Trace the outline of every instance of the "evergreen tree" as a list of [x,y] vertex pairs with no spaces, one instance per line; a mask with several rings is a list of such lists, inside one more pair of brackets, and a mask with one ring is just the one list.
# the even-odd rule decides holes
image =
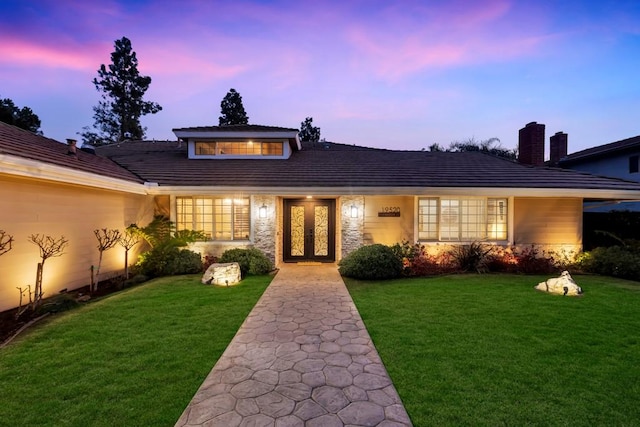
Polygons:
[[4,122],[40,135],[42,135],[42,131],[40,130],[41,122],[38,116],[33,112],[31,108],[27,107],[18,108],[11,99],[6,98],[4,99],[0,99],[0,122]]
[[219,126],[226,125],[247,124],[249,119],[242,103],[242,97],[235,89],[231,88],[221,102],[221,115],[219,118]]
[[301,126],[299,134],[299,139],[302,141],[318,142],[320,139],[320,127],[314,127],[312,123],[314,118],[310,117],[307,117],[304,122],[301,122]]
[[107,67],[103,63],[98,71],[98,77],[92,81],[102,98],[94,109],[94,131],[86,126],[81,134],[84,141],[93,144],[116,142],[128,139],[144,139],[146,129],[140,125],[140,117],[147,114],[155,114],[163,109],[158,103],[143,100],[144,94],[148,90],[152,77],[139,75],[138,66],[138,60],[136,54],[132,49],[131,42],[128,38],[124,37],[115,41],[115,50],[111,54],[111,63]]

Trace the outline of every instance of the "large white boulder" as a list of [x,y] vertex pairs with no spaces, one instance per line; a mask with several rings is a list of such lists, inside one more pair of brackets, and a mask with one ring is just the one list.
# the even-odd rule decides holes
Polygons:
[[577,296],[582,294],[583,292],[582,288],[574,281],[568,271],[563,271],[559,277],[555,278],[551,278],[538,284],[534,289],[555,294],[570,296]]
[[208,267],[201,280],[202,284],[209,284],[230,286],[241,281],[241,272],[239,264],[236,262],[231,263],[214,263]]

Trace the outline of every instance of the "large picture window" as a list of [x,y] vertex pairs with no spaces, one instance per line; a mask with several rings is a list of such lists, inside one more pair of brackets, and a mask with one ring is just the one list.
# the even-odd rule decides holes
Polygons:
[[418,209],[418,240],[447,241],[502,240],[507,240],[507,199],[499,198],[420,198]]
[[248,197],[239,198],[221,197],[176,197],[176,230],[190,229],[204,232],[208,240],[248,240],[250,233],[250,206]]

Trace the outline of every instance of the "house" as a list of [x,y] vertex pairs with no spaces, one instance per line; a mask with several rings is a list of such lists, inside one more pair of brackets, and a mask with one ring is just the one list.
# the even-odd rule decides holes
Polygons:
[[[69,254],[45,267],[47,294],[89,282],[88,269],[97,256],[93,228],[123,228],[132,223],[145,224],[155,215],[165,215],[180,229],[202,230],[208,238],[191,246],[203,255],[218,255],[232,247],[258,247],[274,262],[335,262],[362,245],[371,243],[394,244],[404,240],[419,241],[434,251],[467,242],[482,240],[501,245],[537,246],[552,250],[580,251],[582,243],[582,201],[607,202],[640,198],[640,184],[576,171],[531,165],[540,156],[538,143],[532,145],[538,126],[529,125],[521,130],[521,152],[531,153],[518,163],[479,152],[452,153],[377,149],[326,142],[300,142],[297,129],[254,125],[175,128],[176,142],[128,141],[98,148],[95,155],[75,150],[75,158],[70,147],[0,124],[0,193],[11,208],[0,213],[0,227],[14,234],[22,247],[0,257],[0,269],[4,271],[0,292],[3,308],[18,305],[15,284],[30,283],[38,256],[25,240],[30,233],[66,234],[70,241]],[[114,251],[106,269],[118,270],[121,254]]]
[[[20,299],[17,287],[33,286],[40,257],[38,247],[29,241],[29,235],[47,235],[57,239],[64,236],[69,242],[62,256],[48,259],[43,270],[43,289],[45,298],[55,295],[62,289],[75,289],[91,283],[91,266],[98,263],[97,241],[93,230],[105,228],[122,230],[132,223],[147,223],[154,217],[153,197],[148,195],[144,180],[110,160],[78,149],[74,141],[64,144],[32,133],[4,123],[0,123],[0,229],[13,237],[12,250],[0,256],[0,311],[18,306]],[[124,269],[124,248],[117,247],[104,253],[100,280]]]
[[[559,158],[557,163],[559,167],[590,173],[596,175],[611,177],[640,182],[640,135],[637,136],[576,152],[569,155],[565,155]],[[605,204],[598,202],[585,204],[585,211],[600,212],[615,210],[621,210],[640,211],[640,199],[632,202],[625,202],[615,201]]]

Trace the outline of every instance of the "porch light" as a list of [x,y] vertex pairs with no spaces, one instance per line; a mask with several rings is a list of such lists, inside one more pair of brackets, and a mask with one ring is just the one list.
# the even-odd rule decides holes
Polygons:
[[351,205],[350,212],[350,217],[353,218],[357,218],[358,216],[358,209],[355,205]]
[[267,206],[263,204],[259,209],[259,217],[262,218],[266,218],[267,216]]

